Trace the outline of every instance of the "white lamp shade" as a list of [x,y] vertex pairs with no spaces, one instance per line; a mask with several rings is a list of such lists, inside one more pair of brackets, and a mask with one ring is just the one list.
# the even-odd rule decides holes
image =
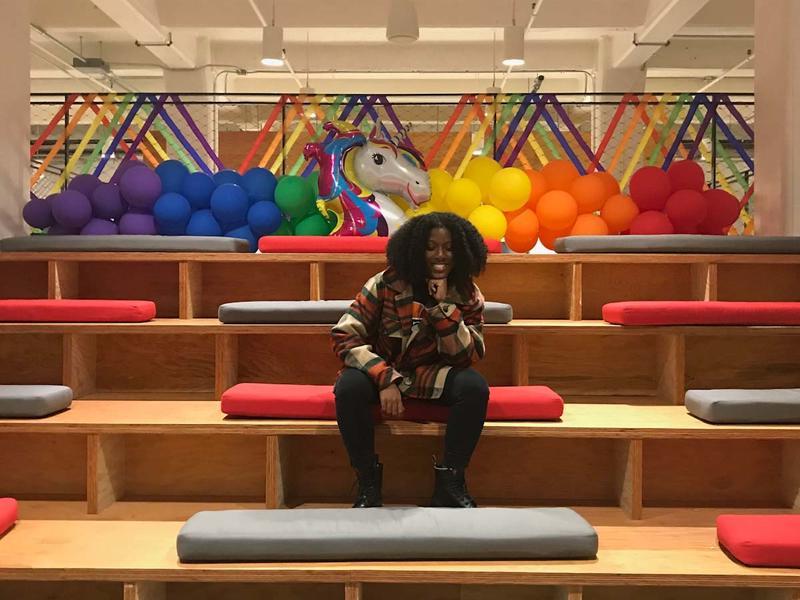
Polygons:
[[261,63],[266,66],[280,67],[284,65],[283,54],[283,31],[281,27],[277,27],[273,25],[268,25],[263,28],[262,33],[262,46]]
[[508,26],[504,28],[504,50],[502,64],[508,66],[520,66],[525,64],[524,51],[524,36],[525,32],[523,27],[515,25],[513,26]]
[[412,0],[391,0],[386,33],[387,40],[399,43],[411,43],[415,41],[419,38],[419,30],[416,10]]

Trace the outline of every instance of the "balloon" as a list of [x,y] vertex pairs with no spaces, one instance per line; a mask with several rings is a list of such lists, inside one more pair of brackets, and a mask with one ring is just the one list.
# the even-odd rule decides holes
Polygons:
[[431,189],[431,197],[428,203],[422,206],[431,205],[436,211],[448,211],[449,209],[445,200],[447,191],[453,179],[451,175],[445,170],[437,168],[433,168],[428,171]]
[[578,212],[578,207],[576,202],[571,195],[566,192],[558,190],[553,190],[548,192],[541,197],[537,205],[536,213],[541,227],[553,231],[559,231],[571,228],[577,218]]
[[92,218],[86,226],[84,226],[80,232],[81,235],[115,235],[119,233],[118,225],[108,220]]
[[630,181],[630,196],[636,203],[641,211],[662,210],[671,192],[671,186],[669,177],[663,170],[654,166],[647,166],[637,170]]
[[549,190],[554,190],[569,191],[573,181],[578,178],[579,174],[576,168],[570,161],[561,159],[552,161],[543,167],[542,174],[547,182]]
[[76,235],[80,233],[80,229],[71,228],[65,227],[57,223],[55,223],[49,227],[47,233],[49,235]]
[[187,199],[194,210],[210,208],[210,199],[215,189],[216,185],[212,177],[202,172],[190,173],[183,181],[181,190],[181,194]]
[[275,201],[278,206],[285,215],[294,219],[303,217],[311,212],[314,208],[316,198],[314,196],[313,189],[307,180],[299,176],[284,176],[278,182],[274,193]]
[[186,227],[186,235],[197,236],[221,236],[223,232],[221,227],[212,214],[211,210],[207,209],[201,209],[192,214]]
[[219,171],[213,175],[213,180],[216,186],[220,186],[227,183],[241,185],[241,175],[237,171],[230,169],[224,169]]
[[708,208],[706,200],[702,193],[692,190],[681,190],[672,194],[667,201],[664,211],[667,216],[674,226],[676,233],[693,233],[698,231],[698,227],[705,219],[708,213]]
[[305,236],[327,236],[330,232],[331,229],[329,224],[320,213],[316,213],[306,217],[297,223],[295,227],[295,234]]
[[477,208],[469,215],[468,219],[475,227],[484,238],[501,241],[506,231],[507,225],[506,219],[502,212],[496,207],[489,205],[482,205]]
[[630,233],[634,235],[651,235],[670,234],[674,233],[674,227],[667,216],[663,212],[657,211],[646,211],[638,215],[632,222],[630,228]]
[[574,236],[600,236],[609,234],[609,228],[605,221],[599,216],[592,214],[582,214],[577,217],[576,221],[571,230],[569,235]]
[[274,174],[270,171],[261,167],[255,167],[248,170],[242,177],[241,185],[247,193],[251,203],[263,201],[274,201],[274,195],[277,184],[277,180]]
[[23,208],[23,219],[32,227],[43,229],[52,225],[54,221],[49,202],[47,200],[38,198],[33,198],[27,202]]
[[254,233],[259,236],[268,235],[276,231],[280,226],[282,222],[282,215],[280,210],[274,202],[264,200],[252,204],[248,210],[247,219],[248,224]]
[[119,230],[120,234],[133,235],[155,235],[157,232],[155,221],[153,216],[149,214],[133,213],[129,212],[122,216],[119,223]]
[[607,197],[606,195],[608,190],[607,183],[602,176],[597,173],[585,175],[579,177],[573,181],[569,191],[571,196],[574,198],[578,206],[578,210],[579,214],[592,213],[601,209]]
[[525,205],[529,200],[531,189],[531,183],[529,178],[523,170],[515,167],[508,167],[497,171],[490,180],[489,195],[489,202],[501,211],[514,211]]
[[147,167],[142,165],[138,165],[125,171],[119,181],[119,189],[124,199],[133,207],[147,210],[151,209],[157,198],[161,195],[162,189],[161,181],[158,175]]
[[531,189],[527,205],[530,210],[535,211],[538,202],[542,195],[551,189],[548,186],[547,180],[541,172],[532,170],[527,170],[526,173],[527,174],[531,184]]
[[111,183],[102,183],[96,187],[90,199],[92,206],[94,216],[100,219],[118,219],[125,213],[125,208],[118,185]]
[[286,220],[282,220],[281,224],[277,230],[270,235],[279,236],[288,236],[295,235],[293,231],[290,224]]
[[240,186],[230,183],[226,183],[219,186],[212,194],[210,204],[212,214],[222,227],[224,231],[229,231],[243,226],[247,221],[247,214],[249,207],[249,201],[246,193]]
[[91,198],[94,191],[101,183],[99,178],[90,174],[81,174],[72,179],[69,183],[67,187],[68,190],[73,190],[81,193],[88,198]]
[[248,242],[251,252],[255,252],[257,248],[257,240],[255,235],[249,227],[246,225],[224,233],[224,237],[244,239]]
[[488,201],[490,190],[490,186],[491,180],[495,173],[502,169],[500,163],[489,157],[481,156],[470,160],[463,174],[463,178],[475,182],[478,186],[481,192],[481,198],[483,202]]
[[604,204],[600,214],[601,218],[605,221],[611,234],[617,234],[628,229],[632,221],[639,213],[639,209],[635,202],[629,197],[621,194],[617,194],[609,198]]
[[530,209],[524,209],[521,213],[509,221],[505,236],[506,245],[514,252],[523,253],[527,253],[535,246],[539,233],[539,222],[534,211]]
[[51,202],[53,218],[56,222],[66,228],[73,229],[81,229],[89,222],[92,217],[92,207],[90,202],[86,196],[78,191],[70,190],[66,190],[57,195]]
[[161,196],[156,202],[153,208],[153,213],[156,223],[158,233],[162,235],[184,235],[193,210],[188,200],[178,193],[170,192]]
[[539,239],[544,247],[554,251],[555,247],[555,243],[558,238],[570,235],[570,229],[566,229],[557,231],[541,228],[539,229]]
[[693,190],[698,192],[702,192],[705,185],[705,174],[702,167],[696,162],[689,160],[680,160],[672,163],[668,169],[667,174],[670,181],[672,192],[683,190]]
[[155,173],[159,176],[162,186],[162,193],[180,193],[185,179],[189,175],[189,171],[185,165],[179,161],[172,159],[160,163],[155,169]]
[[471,179],[455,179],[449,187],[445,198],[448,206],[451,211],[465,218],[467,218],[481,203],[482,194],[478,184]]
[[603,171],[594,173],[603,181],[606,188],[606,198],[610,198],[610,197],[615,195],[620,194],[620,187],[618,182],[614,176],[611,173]]
[[708,206],[707,216],[700,224],[698,229],[702,233],[707,234],[720,235],[737,220],[740,210],[738,201],[732,194],[720,189],[708,189],[703,194]]

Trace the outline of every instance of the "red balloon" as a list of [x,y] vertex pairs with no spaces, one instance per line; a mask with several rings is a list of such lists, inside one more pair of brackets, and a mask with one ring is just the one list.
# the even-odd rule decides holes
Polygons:
[[700,223],[698,228],[701,233],[715,235],[720,235],[735,222],[739,215],[739,202],[732,194],[720,189],[712,189],[704,191],[703,195],[708,205],[707,217]]
[[646,166],[639,169],[631,178],[629,190],[631,198],[636,202],[642,212],[653,210],[659,211],[663,209],[672,190],[670,180],[666,172],[655,166]]
[[681,190],[674,193],[668,198],[664,211],[667,216],[674,226],[676,233],[694,233],[698,231],[698,226],[706,218],[708,211],[707,202],[704,196],[700,192],[692,190]]
[[667,216],[663,213],[659,211],[647,211],[638,215],[631,224],[630,229],[630,234],[635,235],[653,235],[670,234],[674,233],[674,229],[673,225]]
[[698,192],[702,192],[705,184],[705,174],[702,167],[696,162],[688,160],[677,161],[672,163],[667,172],[671,185],[672,192],[683,190],[693,190]]

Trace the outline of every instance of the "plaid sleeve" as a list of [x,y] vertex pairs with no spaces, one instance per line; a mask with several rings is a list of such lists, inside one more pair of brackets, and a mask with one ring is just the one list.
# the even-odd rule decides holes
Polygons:
[[459,367],[468,367],[484,357],[485,351],[484,339],[482,334],[484,298],[476,285],[475,292],[469,303],[460,307],[451,303],[441,303],[428,310],[429,319],[437,334],[437,344],[439,353],[446,364]]
[[384,286],[381,273],[373,277],[366,283],[349,308],[333,328],[331,333],[334,352],[346,367],[356,368],[368,374],[381,391],[403,377],[399,373],[386,363],[384,359],[374,352],[370,340],[376,336],[382,305],[382,297]]

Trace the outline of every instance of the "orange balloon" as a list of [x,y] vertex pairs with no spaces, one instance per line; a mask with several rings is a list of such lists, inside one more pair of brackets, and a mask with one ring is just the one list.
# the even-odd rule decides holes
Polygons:
[[556,190],[569,191],[572,182],[580,176],[575,166],[570,161],[561,159],[550,162],[542,168],[542,174],[545,178],[548,186],[548,190]]
[[577,218],[578,212],[578,206],[574,198],[567,192],[558,190],[554,190],[546,193],[541,197],[537,205],[536,212],[541,227],[554,231],[558,231],[571,228]]
[[602,179],[607,189],[605,198],[608,198],[612,196],[620,193],[620,187],[618,182],[614,176],[608,172],[597,172],[596,175]]
[[605,221],[599,216],[592,214],[583,214],[578,216],[575,223],[570,231],[570,235],[575,236],[601,236],[609,234],[609,228]]
[[606,201],[601,210],[600,217],[607,223],[610,234],[617,234],[628,229],[633,221],[640,212],[636,203],[630,197],[620,194],[611,197]]
[[531,250],[535,245],[538,238],[539,228],[539,223],[535,213],[529,209],[525,209],[518,215],[509,221],[505,236],[506,245],[514,252],[525,253]]
[[539,240],[541,241],[542,245],[551,250],[555,250],[555,242],[557,238],[569,236],[571,230],[567,229],[555,231],[540,228],[539,233]]
[[527,210],[531,210],[526,205],[521,208],[511,212],[505,212],[506,219],[509,224],[513,218],[520,215]]
[[527,204],[527,208],[535,211],[539,199],[550,189],[548,185],[547,180],[541,172],[530,170],[525,170],[531,182],[531,190]]
[[573,181],[569,191],[577,203],[579,214],[592,213],[601,209],[608,196],[606,194],[608,190],[606,183],[602,177],[597,173],[593,173],[579,177]]

